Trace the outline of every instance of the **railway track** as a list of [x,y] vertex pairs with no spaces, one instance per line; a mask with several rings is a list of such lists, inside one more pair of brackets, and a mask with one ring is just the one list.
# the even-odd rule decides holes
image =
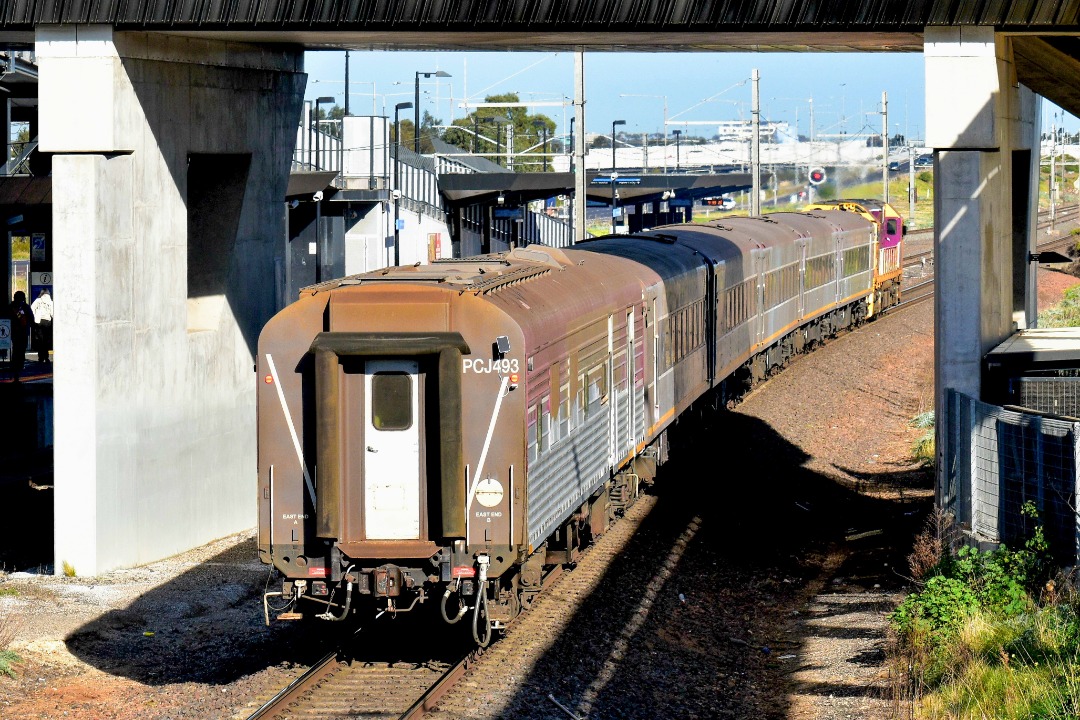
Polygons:
[[[533,660],[542,655],[559,632],[571,621],[578,603],[599,585],[612,559],[621,553],[655,503],[653,496],[642,495],[609,530],[581,553],[572,572],[564,573],[559,565],[544,578],[544,593],[506,629],[502,638],[487,649],[463,651],[454,659],[406,660],[392,661],[385,659],[391,646],[409,643],[387,631],[385,638],[375,641],[359,631],[348,644],[328,653],[254,712],[247,720],[330,720],[350,718],[412,720],[423,717],[449,695],[450,713],[475,703],[476,689],[500,684],[501,672],[488,679],[480,672],[469,672],[478,666],[513,667],[526,658]],[[554,716],[559,716],[558,699],[551,699]],[[466,677],[468,688],[463,690],[457,686]],[[428,645],[432,635],[428,627]]]
[[[422,717],[467,670],[478,653],[463,653],[456,662],[439,659],[425,660],[386,660],[365,659],[350,649],[342,647],[327,654],[248,717],[248,720],[290,719],[295,720],[329,720],[361,717],[373,720],[402,720]],[[377,653],[385,656],[388,645],[380,643],[381,651]],[[352,640],[363,643],[365,639],[360,635]]]
[[[902,300],[893,310],[917,304],[933,297],[934,267],[934,258],[933,249],[906,255],[903,261]],[[1037,244],[1036,248],[1038,252],[1053,251],[1063,252],[1077,243],[1077,238],[1071,234],[1061,235]],[[1080,208],[1072,207],[1057,213],[1053,227],[1080,219]],[[1041,213],[1037,225],[1038,230],[1050,230],[1051,223],[1047,213]],[[908,237],[916,236],[922,239],[933,232],[932,227],[922,230],[909,232]]]

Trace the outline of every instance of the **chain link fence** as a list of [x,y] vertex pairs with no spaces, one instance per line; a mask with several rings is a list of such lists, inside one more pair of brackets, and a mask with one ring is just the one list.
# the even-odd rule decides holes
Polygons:
[[[1036,524],[1042,524],[1052,552],[1065,564],[1075,564],[1078,552],[1076,503],[1078,440],[1080,423],[1007,409],[982,402],[950,389],[947,396],[948,435],[941,501],[942,507],[969,525],[975,540],[1018,547],[1029,537]],[[1039,512],[1038,518],[1027,517],[1020,511],[1026,502],[1032,502]]]

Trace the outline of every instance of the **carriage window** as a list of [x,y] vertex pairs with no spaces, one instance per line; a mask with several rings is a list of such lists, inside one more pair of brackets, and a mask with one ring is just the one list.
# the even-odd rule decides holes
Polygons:
[[550,427],[550,400],[548,395],[541,398],[537,430],[537,446],[538,452],[542,452],[547,449],[549,445]]
[[890,236],[897,234],[897,221],[894,217],[886,220],[886,233]]
[[538,446],[537,431],[538,425],[537,420],[538,410],[536,405],[529,408],[528,417],[528,429],[527,434],[528,456],[530,461],[536,461],[538,454]]
[[409,429],[413,425],[412,410],[412,385],[410,375],[402,372],[375,373],[371,380],[372,404],[372,425],[380,431],[397,431]]

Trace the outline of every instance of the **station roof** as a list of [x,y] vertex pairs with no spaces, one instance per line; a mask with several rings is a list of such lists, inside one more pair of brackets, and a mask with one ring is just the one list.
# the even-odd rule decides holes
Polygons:
[[[500,194],[509,205],[560,195],[569,195],[574,193],[574,175],[570,173],[501,173],[468,174],[450,173],[439,174],[439,190],[454,204],[481,204],[495,202]],[[751,188],[752,180],[748,173],[709,174],[705,175],[661,174],[633,174],[622,171],[617,177],[617,186],[621,202],[651,202],[661,199],[665,193],[673,193],[682,197],[698,198]],[[586,194],[588,199],[604,203],[611,202],[610,174],[591,171],[587,173]]]
[[989,352],[986,356],[987,363],[1013,367],[1029,367],[1035,365],[1050,363],[1061,364],[1071,367],[1080,366],[1080,328],[1071,327],[1067,328],[1040,328],[1020,330]]

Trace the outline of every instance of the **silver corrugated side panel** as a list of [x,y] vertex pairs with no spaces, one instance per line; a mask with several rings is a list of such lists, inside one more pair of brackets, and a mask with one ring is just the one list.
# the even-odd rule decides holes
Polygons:
[[610,476],[607,461],[607,446],[609,425],[607,407],[601,406],[603,410],[572,431],[569,437],[556,444],[528,469],[527,487],[528,491],[528,542],[535,546],[587,499]]

